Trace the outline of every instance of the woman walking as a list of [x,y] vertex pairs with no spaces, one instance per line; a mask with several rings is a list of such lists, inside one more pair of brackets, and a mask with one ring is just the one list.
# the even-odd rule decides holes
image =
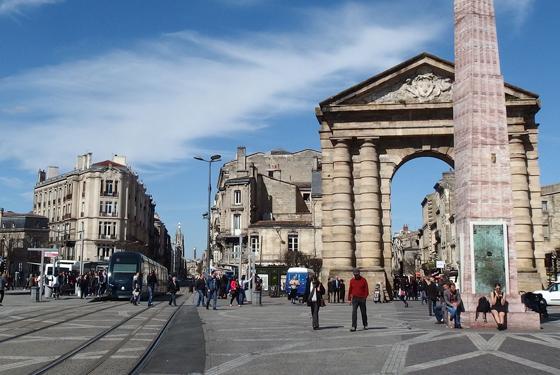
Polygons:
[[[239,284],[236,278],[233,278],[230,282],[229,289],[231,297],[230,302],[230,306],[233,306],[233,301],[238,299],[237,298],[237,296],[239,289]],[[239,307],[240,305],[239,301],[237,301],[238,305]]]
[[314,330],[319,329],[319,311],[320,307],[324,305],[323,295],[325,294],[325,289],[323,285],[319,281],[316,276],[313,276],[308,283],[305,290],[304,299],[307,303],[311,310],[312,318],[312,325]]

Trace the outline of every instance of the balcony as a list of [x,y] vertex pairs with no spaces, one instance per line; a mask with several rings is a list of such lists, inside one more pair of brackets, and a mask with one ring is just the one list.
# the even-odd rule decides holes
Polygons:
[[71,214],[69,213],[65,214],[62,216],[62,218],[63,220],[68,219],[72,218],[71,217]]
[[118,192],[116,191],[112,192],[108,192],[104,191],[106,192],[101,192],[101,196],[106,197],[118,197]]
[[118,217],[118,213],[117,212],[107,213],[109,212],[100,211],[99,214],[100,216],[107,217]]
[[100,234],[99,237],[99,239],[111,239],[115,240],[116,239],[116,235],[112,234],[113,235],[105,234]]
[[67,200],[71,200],[73,195],[72,194],[68,194],[66,195],[65,195],[64,199]]

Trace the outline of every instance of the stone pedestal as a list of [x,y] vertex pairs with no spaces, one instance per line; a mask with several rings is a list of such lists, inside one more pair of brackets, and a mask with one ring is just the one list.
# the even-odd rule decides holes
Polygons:
[[[506,325],[508,330],[522,330],[533,331],[540,328],[540,318],[539,314],[532,311],[525,311],[525,307],[520,301],[520,296],[507,295],[508,305],[508,312],[506,316]],[[476,320],[476,309],[479,299],[483,295],[471,294],[467,294],[462,297],[466,311],[461,316],[462,325],[464,328],[483,329],[497,329],[496,323],[491,313],[486,313],[487,322],[485,323],[481,313]]]

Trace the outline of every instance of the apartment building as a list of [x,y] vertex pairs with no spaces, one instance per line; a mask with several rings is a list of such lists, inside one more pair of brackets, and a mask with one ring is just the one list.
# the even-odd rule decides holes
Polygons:
[[69,172],[60,175],[58,167],[48,167],[47,171],[39,170],[38,180],[34,189],[33,214],[47,216],[50,230],[49,243],[61,245],[62,258],[89,261],[105,261],[117,250],[139,251],[146,254],[150,254],[150,239],[154,226],[155,203],[136,173],[127,166],[125,157],[116,155],[110,160],[92,163],[92,153],[78,156],[75,168]]
[[545,259],[545,264],[547,273],[551,279],[556,280],[560,279],[560,192],[560,183],[558,184],[547,185],[541,187],[541,195],[543,219],[543,227]]
[[247,155],[245,147],[238,147],[236,159],[224,164],[220,171],[217,184],[218,188],[212,212],[211,236],[214,262],[222,267],[237,268],[241,257],[242,263],[246,265],[250,255],[258,267],[285,266],[285,252],[301,252],[313,257],[320,257],[322,248],[320,222],[321,194],[319,173],[321,154],[313,150],[304,150],[294,153],[278,150]]
[[434,192],[427,195],[421,203],[422,209],[423,225],[419,232],[419,237],[421,253],[421,260],[422,264],[433,263],[438,260],[445,262],[447,268],[456,270],[458,269],[459,255],[456,249],[456,234],[454,220],[455,205],[454,194],[454,188],[455,178],[453,172],[444,172],[442,177],[434,186]]

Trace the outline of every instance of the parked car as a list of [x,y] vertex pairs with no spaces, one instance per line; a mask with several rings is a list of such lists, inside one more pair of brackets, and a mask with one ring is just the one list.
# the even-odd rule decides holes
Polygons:
[[560,305],[560,281],[553,282],[547,289],[543,290],[539,290],[534,292],[536,294],[540,294],[545,300],[548,306],[549,305]]

